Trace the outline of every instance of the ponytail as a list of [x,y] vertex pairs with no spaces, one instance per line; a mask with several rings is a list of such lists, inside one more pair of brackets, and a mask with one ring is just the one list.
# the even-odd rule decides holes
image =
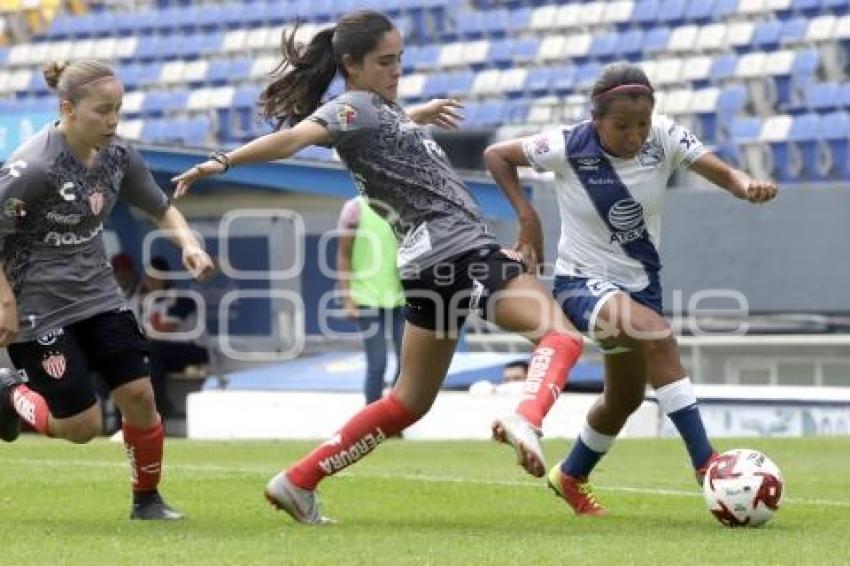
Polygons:
[[336,74],[338,65],[334,52],[333,38],[336,27],[327,28],[317,33],[305,48],[294,41],[298,26],[288,32],[283,32],[281,44],[282,60],[272,72],[272,82],[261,92],[258,103],[260,115],[278,129],[286,125],[294,126],[315,111]]

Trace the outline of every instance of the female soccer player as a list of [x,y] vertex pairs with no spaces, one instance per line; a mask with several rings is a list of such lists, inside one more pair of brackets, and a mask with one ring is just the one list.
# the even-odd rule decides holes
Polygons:
[[741,199],[760,204],[773,198],[778,190],[774,183],[751,179],[746,173],[730,168],[706,150],[692,134],[664,116],[653,116],[654,91],[644,72],[634,64],[616,63],[606,68],[592,89],[592,119],[569,127],[527,138],[496,143],[485,151],[485,161],[495,180],[508,192],[519,190],[517,167],[532,166],[539,171],[553,171],[561,218],[561,227],[554,294],[575,327],[591,335],[605,349],[605,391],[588,414],[587,422],[569,456],[549,472],[550,486],[580,514],[600,515],[605,512],[594,496],[586,477],[611,445],[630,414],[642,404],[647,379],[656,390],[658,402],[683,436],[699,481],[714,453],[706,435],[691,384],[681,364],[676,339],[662,314],[658,242],[663,201],[669,177],[678,166],[687,167]]
[[41,434],[84,444],[101,432],[101,413],[89,375],[92,370],[100,373],[123,417],[123,436],[131,466],[133,501],[130,517],[134,519],[179,519],[183,515],[169,507],[158,494],[163,448],[163,426],[156,410],[147,361],[148,346],[112,274],[103,243],[103,224],[118,198],[148,214],[182,249],[185,267],[199,280],[212,273],[211,261],[189,229],[184,218],[156,184],[140,155],[116,134],[124,86],[108,66],[93,60],[52,64],[43,72],[48,85],[59,94],[61,120],[49,125],[17,149],[0,172],[0,200],[4,209],[0,221],[0,346],[6,346],[17,373],[7,370],[0,372],[0,427],[7,442],[18,436],[19,416]]
[[[457,341],[457,332],[469,311],[478,308],[503,328],[522,334],[536,343],[526,395],[515,414],[493,423],[494,437],[513,445],[519,462],[528,472],[541,478],[546,470],[538,437],[542,419],[557,398],[582,348],[579,335],[535,277],[524,273],[523,263],[501,251],[486,226],[478,206],[440,148],[420,125],[428,122],[452,128],[459,118],[453,101],[438,100],[406,112],[396,102],[403,47],[399,31],[380,12],[360,11],[344,16],[336,25],[317,33],[303,52],[296,48],[292,36],[284,41],[283,58],[276,80],[260,95],[263,114],[280,125],[291,125],[197,166],[176,177],[176,195],[185,193],[194,181],[245,163],[285,158],[311,144],[334,145],[361,192],[369,198],[370,206],[390,223],[399,241],[397,261],[407,302],[400,377],[390,394],[361,410],[329,440],[269,482],[266,493],[269,500],[301,523],[323,523],[314,495],[317,483],[370,453],[378,444],[414,423],[429,410],[446,375]],[[529,261],[531,270],[541,258],[542,232],[538,217],[519,188],[506,192],[520,219],[517,250]],[[338,70],[346,80],[346,93],[320,107],[320,100]]]

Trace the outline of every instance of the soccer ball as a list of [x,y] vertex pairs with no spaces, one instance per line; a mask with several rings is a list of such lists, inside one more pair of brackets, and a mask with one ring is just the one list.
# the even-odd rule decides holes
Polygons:
[[779,468],[765,455],[759,451],[747,449],[734,449],[726,452],[717,457],[710,465],[705,476],[703,486],[705,499],[709,509],[718,521],[729,527],[759,527],[770,520],[778,509],[782,499],[783,481]]

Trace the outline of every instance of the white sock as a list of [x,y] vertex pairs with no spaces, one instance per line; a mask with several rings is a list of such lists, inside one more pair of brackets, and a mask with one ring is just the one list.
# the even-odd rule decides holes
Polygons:
[[697,399],[694,393],[690,377],[686,376],[679,380],[664,386],[656,390],[656,395],[659,405],[664,413],[668,415],[693,405],[697,404]]
[[579,437],[586,446],[595,452],[603,454],[609,450],[613,443],[616,437],[603,434],[595,430],[586,422],[579,435]]

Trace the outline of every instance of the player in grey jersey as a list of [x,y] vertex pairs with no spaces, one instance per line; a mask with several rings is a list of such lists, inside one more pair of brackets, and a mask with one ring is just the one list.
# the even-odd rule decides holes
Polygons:
[[[309,145],[333,145],[372,208],[391,224],[399,241],[398,263],[407,301],[400,376],[391,393],[355,414],[332,438],[270,481],[265,492],[270,502],[303,523],[323,523],[314,494],[318,482],[360,459],[383,441],[420,419],[430,408],[445,377],[457,343],[457,332],[469,311],[479,306],[485,315],[505,329],[523,334],[536,344],[524,398],[515,413],[493,423],[493,436],[514,446],[520,465],[537,477],[543,476],[545,465],[539,437],[542,420],[558,396],[583,346],[579,336],[536,277],[524,272],[521,255],[533,270],[542,256],[542,232],[537,215],[521,190],[506,192],[520,219],[517,253],[501,251],[483,221],[480,209],[438,145],[421,125],[429,123],[454,128],[459,118],[454,101],[437,100],[405,112],[396,102],[403,47],[400,33],[383,14],[362,10],[343,17],[336,25],[320,31],[304,49],[294,44],[294,34],[284,37],[282,62],[273,81],[261,95],[260,103],[264,116],[285,127],[195,167],[176,177],[176,197],[186,192],[194,181],[240,164],[286,158]],[[346,93],[320,106],[321,100],[337,71],[346,79]]]
[[0,261],[0,346],[6,346],[18,373],[0,370],[0,437],[9,442],[17,437],[21,417],[42,434],[79,443],[87,442],[102,431],[101,414],[89,374],[92,369],[100,373],[123,416],[123,438],[131,465],[133,497],[131,519],[179,519],[183,515],[169,507],[158,493],[163,447],[163,427],[154,402],[147,357],[148,346],[113,277],[102,240],[103,222],[118,199],[148,214],[182,248],[185,267],[199,280],[212,273],[212,262],[189,229],[184,218],[156,184],[137,151],[115,135],[124,88],[111,69],[98,61],[86,60],[70,63],[53,63],[45,69],[45,80],[59,94],[61,119],[49,125],[15,151],[0,171]]

